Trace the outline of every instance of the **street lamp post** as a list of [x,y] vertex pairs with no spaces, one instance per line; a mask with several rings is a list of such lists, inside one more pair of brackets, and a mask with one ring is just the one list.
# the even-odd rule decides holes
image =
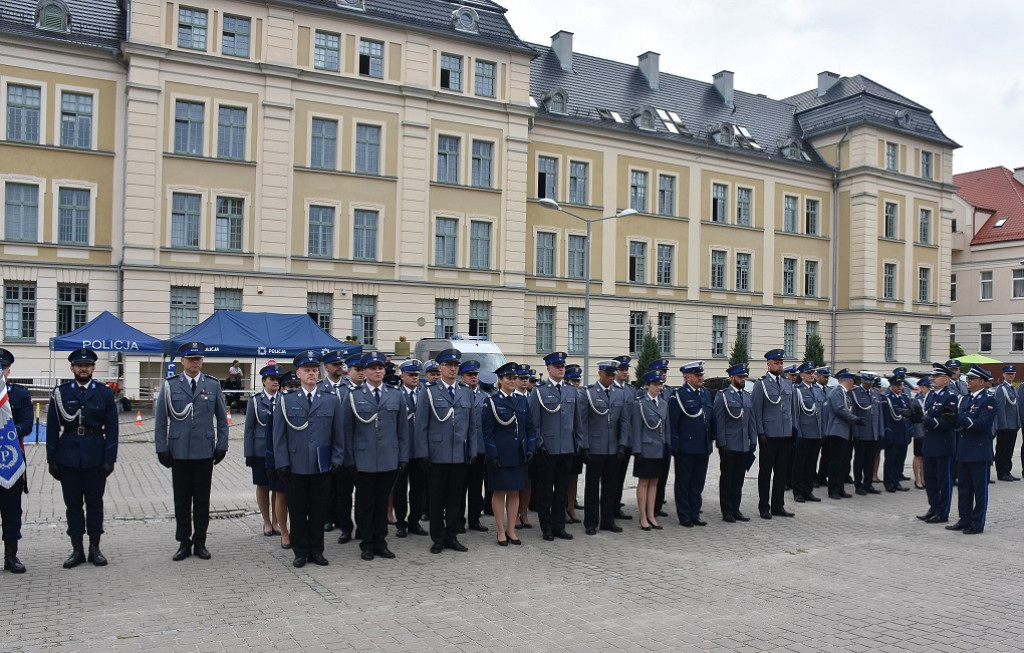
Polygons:
[[565,209],[555,200],[548,198],[542,198],[537,202],[545,208],[561,212],[571,216],[586,223],[585,283],[584,328],[584,385],[588,385],[590,369],[590,349],[589,345],[590,317],[591,257],[592,224],[594,223],[639,214],[635,209],[627,208],[613,215],[599,218],[590,219],[583,217]]

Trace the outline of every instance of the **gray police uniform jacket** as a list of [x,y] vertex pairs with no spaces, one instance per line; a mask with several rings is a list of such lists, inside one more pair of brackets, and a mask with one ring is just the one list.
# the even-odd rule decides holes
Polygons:
[[478,418],[476,422],[476,432],[473,436],[473,441],[477,443],[476,456],[484,456],[484,448],[482,436],[482,423],[480,418],[481,410],[487,401],[489,394],[478,388],[475,391],[472,387],[462,382],[457,383],[466,388],[472,393],[474,404],[473,410],[477,414]]
[[852,439],[864,441],[880,440],[881,430],[877,422],[880,417],[879,405],[875,393],[860,386],[855,386],[850,392],[849,402],[851,411],[855,417],[863,418],[864,425],[853,425],[851,429]]
[[631,439],[630,445],[634,454],[638,454],[641,458],[654,459],[663,459],[665,455],[665,449],[669,439],[669,423],[668,402],[659,396],[657,405],[646,391],[643,396],[636,399],[632,409]]
[[1016,431],[1020,426],[1020,421],[1017,410],[1017,395],[1016,390],[1011,384],[1004,382],[993,388],[996,405],[995,430],[1012,430]]
[[713,409],[716,426],[716,444],[720,450],[739,452],[748,452],[756,449],[757,437],[751,416],[751,395],[744,390],[740,390],[730,385],[716,394],[714,401]]
[[423,395],[418,398],[415,421],[416,434],[413,439],[414,445],[412,454],[414,458],[428,458],[431,463],[444,464],[469,463],[481,448],[475,437],[480,431],[477,423],[481,416],[474,408],[476,403],[472,391],[463,385],[454,384],[454,400],[441,380],[425,384]]
[[779,376],[776,381],[770,374],[766,374],[754,383],[751,398],[751,414],[756,433],[771,438],[785,438],[792,437],[793,423],[792,410],[793,394],[794,390],[791,382]]
[[376,473],[396,470],[399,463],[406,464],[409,459],[409,424],[407,404],[402,390],[381,385],[379,402],[369,385],[365,383],[347,394],[347,398],[341,403],[345,417],[345,450],[351,452],[349,459],[354,461],[357,472]]
[[620,446],[629,447],[631,443],[631,408],[635,401],[633,393],[613,383],[607,391],[598,381],[581,392],[581,448],[587,449],[591,455],[616,455]]
[[324,391],[317,387],[311,405],[307,400],[305,391],[301,388],[282,396],[276,405],[273,420],[273,443],[276,468],[290,467],[293,474],[312,475],[327,472],[332,465],[343,465],[345,460],[344,441],[345,416],[341,402],[333,393]]
[[825,402],[824,397],[811,386],[801,383],[794,386],[793,405],[794,426],[799,438],[820,440],[823,436]]
[[262,391],[252,396],[247,403],[245,423],[243,435],[244,457],[266,457],[268,443],[272,444],[272,432],[268,431],[272,426],[273,409],[276,402],[280,400],[281,392],[276,393],[274,401],[267,397],[266,393]]
[[563,381],[561,393],[550,380],[534,389],[527,397],[529,420],[534,430],[537,448],[544,446],[550,455],[572,454],[584,447],[583,440],[582,411],[587,409],[586,399],[581,390]]
[[157,453],[169,452],[174,459],[187,460],[213,459],[215,449],[226,451],[228,447],[228,428],[226,406],[219,381],[202,373],[197,377],[196,392],[192,391],[189,381],[183,373],[165,381],[159,394],[155,410],[155,449]]
[[841,386],[837,386],[828,391],[825,414],[825,436],[835,436],[847,440],[851,439],[851,431],[857,418],[851,408],[853,403],[849,392]]

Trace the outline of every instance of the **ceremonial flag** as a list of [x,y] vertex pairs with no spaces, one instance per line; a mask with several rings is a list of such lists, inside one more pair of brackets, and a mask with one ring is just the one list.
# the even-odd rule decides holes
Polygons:
[[0,379],[0,486],[9,490],[26,471],[25,459],[22,451],[14,422],[12,409],[10,405],[6,382]]

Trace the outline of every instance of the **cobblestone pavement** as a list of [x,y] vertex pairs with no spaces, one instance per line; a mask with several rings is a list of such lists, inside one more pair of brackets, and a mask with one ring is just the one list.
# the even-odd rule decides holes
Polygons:
[[[214,559],[171,562],[175,547],[169,472],[157,464],[143,425],[121,447],[118,466],[108,486],[105,549],[111,565],[64,570],[60,565],[69,551],[59,490],[45,471],[43,446],[29,447],[31,494],[25,498],[26,519],[20,557],[30,570],[24,576],[0,573],[0,651],[129,651],[426,650],[455,651],[518,650],[826,651],[1018,651],[1024,648],[1024,626],[1018,612],[1024,600],[1020,510],[1024,482],[992,485],[987,532],[970,538],[913,519],[925,510],[924,491],[790,505],[797,518],[727,525],[717,517],[717,458],[704,496],[708,527],[686,529],[663,517],[663,531],[642,532],[634,521],[622,523],[626,532],[586,537],[579,525],[570,527],[574,541],[543,542],[537,528],[519,531],[525,546],[498,548],[493,531],[462,536],[470,552],[429,555],[427,537],[389,538],[397,560],[360,561],[356,544],[338,545],[328,533],[328,567],[292,568],[290,553],[262,534],[248,471],[241,462],[241,426],[233,427],[230,456],[214,470],[213,509],[228,518],[212,522],[208,544]],[[753,516],[756,502],[755,468],[745,483],[744,511]],[[627,480],[627,510],[635,511],[634,480]]]

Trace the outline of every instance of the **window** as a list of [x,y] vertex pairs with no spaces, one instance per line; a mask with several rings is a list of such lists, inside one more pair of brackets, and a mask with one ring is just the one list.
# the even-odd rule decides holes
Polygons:
[[[1015,322],[1011,324],[1011,351],[1018,352],[1024,351],[1024,322]],[[951,339],[955,332],[951,328]]]
[[175,108],[174,152],[178,154],[187,154],[201,156],[203,151],[204,104],[193,102],[177,100]]
[[931,221],[932,213],[930,209],[921,209],[919,213],[919,242],[923,244],[931,244]]
[[646,327],[646,312],[635,311],[631,311],[629,325],[629,350],[631,354],[635,354],[641,351]]
[[334,223],[335,211],[334,207],[310,205],[309,210],[308,256],[315,257],[333,258],[334,254],[333,250],[334,238]]
[[377,260],[378,215],[378,211],[356,209],[353,215],[353,258],[359,260]]
[[437,172],[437,182],[459,184],[459,161],[460,139],[457,137],[445,136],[439,136],[438,141]]
[[472,173],[471,184],[476,187],[490,188],[493,186],[492,177],[493,149],[493,144],[485,141],[474,140],[472,143]]
[[246,131],[246,109],[220,106],[219,110],[218,135],[218,158],[236,160],[241,160],[245,159]]
[[462,57],[449,54],[441,54],[441,60],[440,83],[440,88],[456,91],[462,91]]
[[631,282],[642,283],[646,283],[646,259],[647,251],[645,242],[629,241],[628,280]]
[[662,356],[672,356],[672,350],[673,334],[672,330],[673,324],[673,313],[660,312],[658,316],[657,340],[659,349]]
[[1024,298],[1024,269],[1014,269],[1012,272],[1012,297],[1015,299],[1020,298]]
[[537,188],[538,198],[546,198],[557,199],[557,174],[558,160],[555,158],[542,156],[538,158],[538,179]]
[[35,185],[11,183],[7,183],[5,189],[4,221],[5,225],[4,238],[10,241],[17,241],[36,242],[38,238],[38,232],[39,188]]
[[805,199],[805,232],[810,235],[819,235],[819,219],[820,201],[816,199]]
[[884,238],[899,239],[898,215],[897,211],[899,209],[895,203],[886,202],[884,206]]
[[784,258],[783,263],[783,269],[782,292],[785,295],[796,295],[796,276],[797,260],[793,258]]
[[169,329],[171,337],[179,335],[196,326],[199,320],[199,287],[190,287],[170,286],[170,306]]
[[568,202],[575,204],[586,205],[588,202],[588,183],[589,167],[588,163],[575,161],[570,161],[569,197]]
[[568,236],[568,256],[567,267],[568,277],[574,279],[584,279],[586,274],[586,237],[581,235],[572,234]]
[[747,345],[749,353],[750,347],[751,317],[737,317],[737,330],[736,337],[737,341],[742,338]]
[[634,171],[630,172],[630,207],[642,213],[647,211],[647,195],[648,173],[643,171]]
[[307,313],[317,324],[322,329],[327,333],[331,333],[332,320],[333,295],[328,293],[307,293]]
[[933,179],[932,166],[933,157],[931,152],[923,152],[921,154],[921,177],[925,179]]
[[884,357],[886,361],[896,361],[896,323],[886,323],[884,329]]
[[339,71],[340,53],[339,45],[340,39],[338,34],[330,33],[317,30],[315,34],[314,47],[314,69],[333,71],[335,72]]
[[659,175],[658,200],[658,213],[661,215],[675,215],[675,177],[667,175]]
[[809,342],[811,337],[819,334],[819,322],[815,321],[806,321],[805,345],[805,349]]
[[980,300],[991,300],[993,296],[993,279],[991,271],[982,271],[980,274]]
[[172,197],[171,232],[171,247],[199,248],[201,200],[201,196],[193,194],[174,193]]
[[375,345],[376,297],[364,295],[354,295],[352,301],[352,335],[356,336],[362,345],[371,347]]
[[383,42],[366,39],[360,39],[359,70],[359,74],[375,78],[383,78]]
[[244,215],[244,202],[243,198],[217,197],[216,202],[217,208],[215,228],[216,236],[216,249],[226,251],[242,251]]
[[711,255],[711,270],[710,287],[713,289],[725,289],[726,269],[726,252],[721,250],[712,250]]
[[90,191],[81,189],[60,188],[58,194],[58,243],[85,245],[89,244]]
[[536,350],[543,353],[550,352],[554,347],[554,314],[555,308],[552,306],[537,306],[536,311]]
[[42,11],[38,18],[37,26],[45,29],[59,31],[67,31],[68,27],[69,15],[62,6],[55,2],[46,4],[42,7]]
[[201,50],[206,50],[207,14],[206,10],[183,7],[179,7],[178,26],[178,46],[182,48]]
[[221,311],[242,311],[243,293],[241,289],[223,288],[214,288],[214,312]]
[[950,274],[950,301],[955,303],[957,292],[957,274]]
[[36,284],[28,282],[7,282],[4,287],[5,291],[4,310],[4,340],[9,341],[34,341],[36,336]]
[[555,93],[549,99],[547,107],[550,112],[564,115],[567,113],[566,106],[566,96],[561,93]]
[[980,340],[979,351],[983,352],[987,352],[991,351],[992,335],[992,323],[979,323]]
[[61,102],[61,147],[67,147],[89,149],[92,144],[93,97],[91,95],[67,92],[63,92]]
[[930,302],[930,275],[931,269],[926,267],[919,268],[918,281],[918,302]]
[[223,21],[221,53],[225,55],[247,58],[249,57],[250,35],[251,22],[249,18],[224,14]]
[[491,223],[484,221],[471,221],[470,226],[470,267],[476,269],[490,269],[491,228]]
[[567,352],[573,354],[583,353],[585,349],[585,309],[581,308],[568,308],[568,339]]
[[535,273],[539,276],[553,276],[555,273],[555,256],[556,234],[551,232],[536,232],[536,252]]
[[804,288],[806,296],[814,297],[818,297],[818,262],[816,261],[809,260],[805,262],[805,284]]
[[337,121],[317,118],[313,118],[311,127],[312,131],[311,140],[311,157],[310,164],[311,168],[332,170],[336,169]]
[[783,340],[784,350],[784,356],[788,359],[796,357],[795,344],[796,346],[796,340],[797,320],[785,320],[784,323]]
[[82,285],[58,284],[57,289],[58,296],[57,301],[57,336],[63,335],[83,326],[88,322],[88,286]]
[[496,64],[484,61],[476,61],[475,66],[475,78],[474,80],[475,94],[484,97],[495,97],[495,90]]
[[896,299],[896,285],[897,265],[894,263],[885,263],[883,267],[883,299]]
[[919,342],[919,362],[930,362],[930,325],[920,325]]
[[950,343],[952,343],[956,342],[956,328],[955,324],[950,324],[949,328],[950,336]]
[[713,358],[725,357],[726,316],[712,316],[711,353]]
[[9,84],[7,96],[7,140],[19,142],[40,143],[40,126],[41,88]]
[[375,175],[380,173],[380,161],[381,127],[373,125],[357,124],[356,129],[356,145],[355,172],[362,174],[371,174]]
[[470,301],[469,306],[469,335],[485,338],[490,338],[490,327],[491,303],[484,301]]
[[668,285],[672,283],[673,264],[674,256],[674,245],[660,244],[657,247],[656,276],[656,283]]
[[712,210],[711,221],[723,223],[727,221],[727,201],[728,189],[726,185],[720,184],[712,184]]
[[752,190],[748,188],[737,188],[737,207],[736,224],[742,226],[752,226]]
[[797,215],[798,207],[798,198],[791,196],[784,196],[784,223],[783,230],[789,233],[793,233],[797,232],[797,227],[798,219]]
[[435,226],[435,265],[444,266],[457,266],[457,234],[458,220],[451,218],[437,218]]
[[885,147],[885,169],[891,171],[898,171],[898,144],[886,142]]
[[751,259],[751,254],[747,253],[736,253],[736,259],[735,282],[735,290],[743,292],[750,292],[750,287]]

